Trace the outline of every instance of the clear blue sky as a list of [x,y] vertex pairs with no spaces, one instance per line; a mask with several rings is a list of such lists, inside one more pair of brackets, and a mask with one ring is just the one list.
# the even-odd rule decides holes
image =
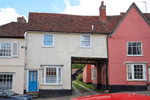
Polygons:
[[[24,16],[28,17],[28,13],[31,12],[48,12],[52,13],[63,12],[61,11],[65,10],[66,5],[64,1],[65,0],[3,0],[1,1],[0,2],[0,8],[4,8],[8,7],[13,8],[16,10],[19,15],[26,15]],[[71,6],[78,6],[80,4],[79,0],[67,0],[69,1]],[[55,9],[53,8],[54,6],[58,8],[59,9]]]

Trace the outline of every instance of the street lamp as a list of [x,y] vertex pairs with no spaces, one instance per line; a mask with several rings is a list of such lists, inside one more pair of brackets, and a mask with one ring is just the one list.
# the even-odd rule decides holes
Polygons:
[[147,14],[147,2],[145,1],[140,1],[144,3],[145,3],[145,11]]

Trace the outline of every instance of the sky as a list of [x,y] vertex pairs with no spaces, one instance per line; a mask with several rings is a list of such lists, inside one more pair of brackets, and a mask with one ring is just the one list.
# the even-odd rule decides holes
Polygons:
[[[98,16],[99,14],[99,8],[102,0],[1,0],[0,3],[0,25],[3,25],[12,22],[16,22],[18,17],[24,16],[24,18],[28,21],[29,12],[38,12],[55,13],[59,13],[68,14],[79,15],[94,16]],[[122,12],[126,12],[130,5],[134,2],[135,2],[142,12],[145,13],[145,3],[141,2],[142,1],[146,1],[147,3],[147,13],[150,13],[150,0],[103,0],[105,5],[106,5],[106,15],[110,16],[113,15],[119,15],[121,11]]]

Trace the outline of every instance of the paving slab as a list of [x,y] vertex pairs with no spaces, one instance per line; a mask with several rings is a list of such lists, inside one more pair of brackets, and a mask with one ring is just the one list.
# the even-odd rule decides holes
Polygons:
[[72,87],[76,95],[81,95],[80,91],[72,84]]

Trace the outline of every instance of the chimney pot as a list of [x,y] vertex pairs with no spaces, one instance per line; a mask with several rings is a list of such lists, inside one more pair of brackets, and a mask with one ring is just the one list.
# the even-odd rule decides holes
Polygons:
[[125,15],[125,13],[124,12],[120,12],[120,15]]
[[101,21],[107,21],[106,12],[106,5],[104,5],[104,1],[102,1],[99,9],[99,15],[100,13],[99,17]]
[[26,23],[26,21],[24,17],[23,16],[21,17],[17,17],[17,22],[24,23]]

